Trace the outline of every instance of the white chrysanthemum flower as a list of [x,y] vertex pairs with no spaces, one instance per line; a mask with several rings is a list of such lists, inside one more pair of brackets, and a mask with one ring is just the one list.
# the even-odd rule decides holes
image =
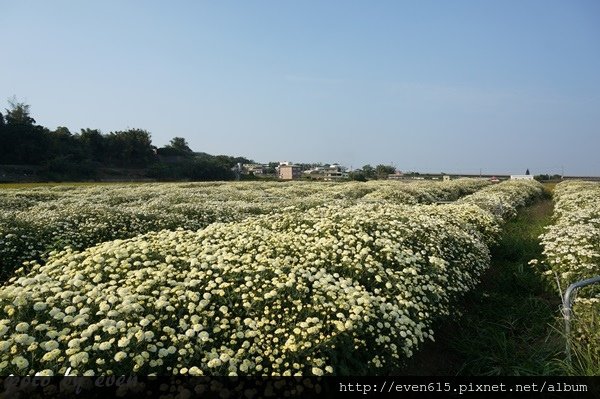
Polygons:
[[26,332],[29,328],[29,324],[26,322],[20,322],[15,326],[15,330],[18,332],[22,333]]
[[54,349],[48,352],[43,355],[42,360],[46,362],[51,362],[53,361],[60,356],[61,352],[59,349]]
[[106,341],[99,344],[98,349],[104,351],[109,350],[111,348],[112,344],[111,342]]
[[29,361],[23,357],[21,356],[15,356],[11,362],[13,364],[19,369],[21,370],[27,368],[29,365]]
[[46,351],[52,351],[58,348],[59,347],[59,343],[57,341],[53,340],[50,340],[43,343],[42,346]]
[[19,344],[24,345],[28,345],[32,344],[35,340],[35,338],[24,333],[20,333],[22,334],[17,334],[13,336],[14,341]]
[[76,307],[71,305],[71,306],[66,307],[64,311],[67,315],[68,314],[74,313],[77,309]]
[[79,352],[69,357],[69,360],[72,367],[77,367],[81,364],[86,364],[89,360],[89,356],[87,352]]

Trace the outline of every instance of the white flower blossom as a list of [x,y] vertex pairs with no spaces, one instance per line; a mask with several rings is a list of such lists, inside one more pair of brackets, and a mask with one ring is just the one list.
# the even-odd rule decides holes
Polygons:
[[[8,241],[0,250],[0,261],[15,264],[25,260],[28,265],[1,288],[0,307],[6,314],[0,322],[0,361],[6,373],[38,371],[60,374],[69,366],[80,375],[99,375],[128,372],[151,374],[230,375],[321,375],[335,372],[332,355],[352,357],[353,351],[364,351],[370,361],[365,366],[376,371],[413,355],[426,339],[433,339],[433,320],[452,313],[455,299],[474,287],[490,262],[489,246],[498,239],[503,221],[542,191],[536,183],[490,185],[474,179],[445,182],[377,182],[338,184],[213,183],[76,188],[67,190],[61,186],[21,192],[24,204],[0,192],[0,239]],[[34,248],[19,255],[9,250],[22,247],[22,235]],[[27,228],[8,238],[5,232],[15,230]],[[22,206],[17,213],[7,205]],[[350,343],[349,348],[338,347],[340,342]],[[504,206],[501,212],[496,208],[500,200]],[[437,201],[456,201],[438,206]],[[264,201],[265,193],[274,201]]]

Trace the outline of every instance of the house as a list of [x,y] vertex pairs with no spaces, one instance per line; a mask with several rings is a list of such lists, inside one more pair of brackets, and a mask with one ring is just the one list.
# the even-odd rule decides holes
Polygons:
[[406,178],[402,172],[398,171],[396,171],[396,172],[392,174],[388,174],[388,180],[402,180]]
[[286,164],[280,164],[278,168],[278,178],[284,180],[292,180],[301,178],[302,172],[300,166],[294,165],[288,163]]
[[327,181],[331,181],[345,179],[349,178],[349,174],[346,172],[345,168],[341,166],[338,164],[333,164],[324,169],[324,180]]
[[349,178],[349,174],[347,172],[343,171],[329,171],[325,173],[324,180],[327,181],[332,181],[344,179],[348,179]]
[[265,174],[266,173],[266,169],[265,165],[259,164],[245,164],[243,165],[242,165],[244,173],[248,174],[252,174],[256,176]]
[[511,175],[510,178],[510,180],[534,180],[534,176],[532,175]]

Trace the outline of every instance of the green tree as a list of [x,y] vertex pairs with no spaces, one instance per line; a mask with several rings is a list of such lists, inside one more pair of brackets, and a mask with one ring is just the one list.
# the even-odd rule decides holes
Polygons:
[[30,105],[17,101],[15,96],[14,98],[8,100],[9,105],[11,109],[6,109],[6,123],[16,125],[32,125],[37,122],[30,116]]
[[376,166],[375,171],[376,175],[378,179],[387,179],[388,175],[391,174],[395,173],[395,169],[393,166],[380,164]]
[[13,99],[8,100],[9,106],[4,117],[4,126],[0,132],[0,159],[3,164],[18,164],[39,165],[48,157],[48,130],[44,127],[35,125],[35,121],[30,115],[30,106],[24,103],[17,101],[13,96]]
[[107,141],[106,139],[99,130],[86,128],[87,129],[81,129],[79,136],[79,141],[86,158],[94,162],[105,164],[107,161]]
[[363,181],[363,182],[367,180],[365,175],[363,171],[359,170],[356,170],[351,172],[350,171],[349,176],[350,180],[359,181]]
[[266,169],[266,173],[269,174],[273,175],[277,173],[277,167],[279,166],[279,162],[269,162],[267,167]]
[[107,159],[113,166],[128,167],[145,167],[152,163],[155,159],[154,153],[151,141],[151,136],[148,131],[141,129],[130,129],[125,131],[112,132],[106,137],[107,143]]
[[193,152],[190,148],[185,138],[179,137],[174,137],[174,138],[170,140],[170,144],[166,147],[169,147],[182,153],[191,153]]
[[71,157],[75,156],[78,158],[82,158],[82,149],[78,138],[72,135],[68,128],[59,126],[53,131],[49,132],[48,139],[49,137],[49,152],[50,157],[67,156]]
[[376,173],[374,168],[369,164],[365,165],[361,168],[363,174],[366,179],[372,179],[376,177]]

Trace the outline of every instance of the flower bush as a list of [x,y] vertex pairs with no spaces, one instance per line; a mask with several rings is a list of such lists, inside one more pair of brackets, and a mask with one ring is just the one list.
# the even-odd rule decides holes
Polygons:
[[539,183],[535,181],[523,180],[510,180],[500,184],[489,186],[471,195],[459,199],[457,203],[467,203],[474,204],[492,213],[501,220],[506,220],[516,216],[517,208],[524,206],[539,198],[543,193],[543,186]]
[[291,206],[307,209],[332,201],[346,200],[349,205],[364,198],[368,201],[371,195],[384,199],[392,195],[405,198],[404,203],[427,203],[443,200],[453,200],[463,195],[469,194],[485,186],[486,182],[469,179],[461,179],[448,182],[420,182],[402,183],[396,182],[340,183],[277,182],[197,183],[126,185],[70,186],[42,187],[23,190],[5,190],[0,192],[0,279],[5,279],[25,260],[38,259],[43,260],[49,251],[62,249],[66,246],[81,250],[101,242],[117,239],[130,238],[146,232],[180,228],[191,230],[203,228],[214,222],[240,221],[249,216],[279,212]]
[[[554,216],[554,222],[540,238],[544,249],[543,253],[544,257],[540,264],[550,284],[555,284],[558,278],[563,293],[570,284],[578,281],[600,275],[600,183],[572,181],[559,183],[554,190],[555,205]],[[600,288],[597,284],[579,290],[573,309],[576,316],[576,326],[577,338],[585,342],[597,342],[600,338],[600,324],[598,320],[598,314],[600,310]],[[596,349],[596,357],[600,359],[600,352]],[[591,348],[597,348],[596,344]]]
[[[488,244],[495,240],[502,220],[480,205],[494,203],[475,193],[472,201],[443,205],[406,205],[368,200],[355,202],[342,198],[306,208],[301,202],[282,211],[247,217],[235,222],[217,222],[197,231],[178,229],[146,233],[129,239],[108,241],[82,250],[71,248],[51,252],[46,262],[31,260],[0,291],[0,372],[7,374],[64,374],[69,367],[71,375],[113,374],[276,375],[375,373],[387,370],[412,355],[424,340],[433,339],[432,322],[437,318],[449,314],[457,298],[477,284],[479,276],[489,264]],[[516,190],[535,192],[513,184],[508,189],[501,184],[487,190],[489,197]],[[514,206],[524,200],[523,195],[505,195],[507,205]],[[350,186],[340,185],[340,190],[349,190]]]

